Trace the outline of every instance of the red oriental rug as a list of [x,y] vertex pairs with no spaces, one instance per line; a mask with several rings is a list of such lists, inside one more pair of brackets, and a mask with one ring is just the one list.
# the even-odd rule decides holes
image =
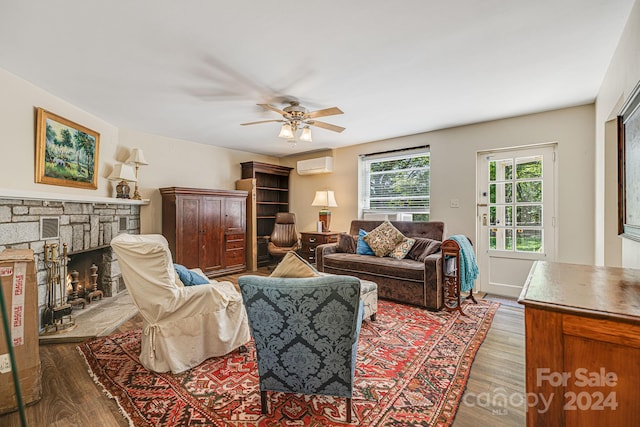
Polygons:
[[[480,300],[478,304],[464,304],[465,317],[458,313],[434,312],[381,300],[376,322],[364,321],[360,335],[353,401],[353,425],[364,426],[400,425],[445,426],[452,423],[464,391],[473,359],[489,328],[499,304]],[[269,414],[261,415],[255,348],[252,342],[247,345],[249,352],[242,354],[235,352],[223,357],[209,359],[193,369],[180,374],[149,372],[139,362],[141,330],[133,331],[90,340],[78,346],[95,381],[102,386],[106,394],[115,399],[132,426],[329,426],[346,425],[345,399],[326,396],[279,393],[269,392]]]

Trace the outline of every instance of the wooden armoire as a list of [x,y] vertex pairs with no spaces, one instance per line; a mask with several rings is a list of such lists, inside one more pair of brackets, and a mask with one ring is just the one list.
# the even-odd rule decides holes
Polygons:
[[168,242],[175,263],[191,268],[199,267],[209,277],[219,276],[244,271],[246,267],[245,249],[246,245],[246,191],[171,187],[160,189],[162,197],[162,232]]
[[251,200],[252,205],[249,209],[251,217],[255,219],[255,229],[249,238],[251,242],[247,245],[256,252],[256,261],[258,266],[264,266],[270,264],[270,258],[267,248],[268,240],[274,228],[276,212],[289,212],[289,176],[292,168],[283,166],[251,161],[242,163],[242,180],[255,179],[255,200]]

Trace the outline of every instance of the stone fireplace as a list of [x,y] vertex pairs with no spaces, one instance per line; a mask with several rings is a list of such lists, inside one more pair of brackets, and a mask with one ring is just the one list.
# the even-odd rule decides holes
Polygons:
[[86,294],[91,285],[90,270],[92,266],[96,266],[98,275],[97,282],[97,289],[102,291],[104,297],[112,297],[125,289],[117,263],[112,254],[111,246],[101,246],[96,248],[67,254],[69,259],[67,266],[67,282],[70,281],[70,275],[72,271],[77,271],[78,287],[78,291],[81,296]]
[[[114,296],[125,289],[118,264],[109,245],[111,238],[122,232],[140,234],[140,206],[149,203],[144,201],[138,201],[98,198],[94,201],[71,200],[31,199],[11,198],[0,196],[0,217],[0,251],[8,247],[33,249],[36,261],[39,311],[40,316],[47,304],[48,275],[44,259],[45,244],[58,244],[59,249],[67,245],[69,264],[68,273],[72,268],[78,271],[80,283],[88,283],[89,267],[94,263],[98,268],[98,289],[102,291],[104,297]],[[38,322],[42,330],[42,321]]]

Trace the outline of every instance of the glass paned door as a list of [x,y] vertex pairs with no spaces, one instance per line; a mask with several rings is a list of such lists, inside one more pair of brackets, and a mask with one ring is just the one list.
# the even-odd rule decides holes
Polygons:
[[484,291],[517,297],[534,259],[555,259],[555,146],[545,146],[478,154],[478,161],[478,261],[480,269],[480,289]]
[[543,192],[543,159],[542,155],[519,157],[489,161],[487,165],[488,169],[489,207],[490,216],[489,249],[495,250],[531,252],[544,253],[542,212]]

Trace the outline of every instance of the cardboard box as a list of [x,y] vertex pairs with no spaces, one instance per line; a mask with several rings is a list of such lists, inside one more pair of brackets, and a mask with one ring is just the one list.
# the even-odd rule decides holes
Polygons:
[[[35,402],[41,398],[41,369],[39,352],[38,329],[38,297],[34,255],[31,249],[7,249],[0,253],[0,281],[4,298],[6,315],[9,321],[15,361],[19,379],[22,398],[24,405]],[[17,410],[18,408],[6,339],[0,316],[0,365],[0,414]]]

